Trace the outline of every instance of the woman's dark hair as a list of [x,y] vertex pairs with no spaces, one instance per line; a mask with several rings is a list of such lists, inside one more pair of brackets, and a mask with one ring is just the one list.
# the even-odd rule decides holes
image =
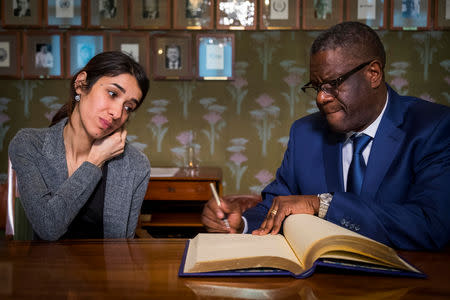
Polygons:
[[87,73],[86,79],[81,88],[88,93],[93,85],[101,78],[105,76],[112,77],[118,76],[122,74],[129,74],[135,77],[137,81],[142,94],[141,98],[136,109],[141,105],[149,89],[149,80],[142,66],[138,63],[130,56],[119,51],[108,51],[96,55],[87,63],[85,67],[76,73],[71,80],[71,89],[69,101],[58,110],[52,119],[50,126],[52,126],[61,120],[66,117],[70,117],[77,102],[75,100],[76,93],[75,82],[78,76],[82,71]]

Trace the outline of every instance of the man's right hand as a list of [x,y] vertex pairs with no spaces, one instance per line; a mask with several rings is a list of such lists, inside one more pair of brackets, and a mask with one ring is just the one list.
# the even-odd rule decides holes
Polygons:
[[[242,213],[241,208],[238,201],[232,201],[234,200],[233,196],[226,196],[221,199],[221,203],[220,208],[214,198],[211,198],[206,204],[203,211],[201,219],[205,227],[208,232],[225,233],[242,233],[244,229],[244,222],[241,217]],[[223,218],[227,218],[227,219],[231,228],[227,228],[225,224],[222,220]]]

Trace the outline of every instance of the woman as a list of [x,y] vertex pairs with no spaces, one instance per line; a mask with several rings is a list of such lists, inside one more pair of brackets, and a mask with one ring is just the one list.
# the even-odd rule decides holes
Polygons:
[[49,128],[20,130],[10,143],[9,155],[17,176],[21,202],[35,233],[42,240],[57,240],[63,238],[133,238],[141,206],[147,187],[150,174],[150,165],[146,156],[125,142],[127,133],[125,126],[130,114],[140,106],[148,91],[149,81],[142,67],[127,55],[120,52],[104,52],[92,58],[86,66],[74,76],[71,82],[71,98],[55,115]]

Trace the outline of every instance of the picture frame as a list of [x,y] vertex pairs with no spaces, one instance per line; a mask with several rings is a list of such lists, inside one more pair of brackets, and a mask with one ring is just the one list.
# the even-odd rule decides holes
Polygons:
[[117,32],[115,33],[111,33],[109,39],[109,50],[114,51],[121,51],[128,54],[136,60],[140,64],[143,66],[148,76],[150,76],[150,69],[149,67],[150,63],[149,59],[150,59],[148,48],[149,50],[149,34],[145,32]]
[[173,18],[173,25],[174,29],[199,30],[209,29],[213,29],[214,25],[213,19],[214,15],[214,0],[180,0],[178,1],[174,1]]
[[435,4],[434,26],[435,30],[446,30],[450,29],[450,1],[448,0],[437,0]]
[[71,32],[67,33],[66,44],[67,61],[66,66],[66,70],[67,78],[71,78],[74,74],[84,67],[91,58],[97,54],[106,50],[105,34],[101,33],[89,32]]
[[257,0],[216,0],[216,28],[224,30],[256,30],[257,16]]
[[128,10],[128,2],[125,0],[89,0],[88,5],[88,28],[99,28],[126,29],[128,26],[127,22]]
[[45,5],[44,9],[45,15],[45,23],[47,27],[52,28],[81,28],[85,27],[85,19],[83,15],[83,11],[85,11],[85,0],[45,0]]
[[0,78],[8,78],[15,79],[20,78],[21,56],[20,50],[21,48],[21,31],[2,31],[0,34]]
[[42,23],[42,0],[30,1],[24,4],[29,6],[22,7],[14,0],[3,0],[1,7],[1,20],[2,26],[6,28],[11,27],[40,27]]
[[63,34],[55,32],[25,32],[23,36],[24,53],[23,60],[24,78],[55,79],[64,77],[63,62]]
[[152,48],[152,78],[156,80],[188,80],[193,78],[192,63],[192,35],[188,33],[180,33],[178,34],[155,34],[151,36]]
[[395,30],[426,30],[431,29],[432,25],[431,20],[431,0],[391,0],[391,16],[390,29]]
[[171,29],[171,0],[134,0],[130,2],[130,27],[134,29]]
[[201,80],[234,80],[235,45],[235,39],[234,34],[218,34],[198,34],[196,38],[197,50],[197,78]]
[[300,29],[300,0],[259,0],[259,28],[265,30],[287,30]]
[[365,24],[369,26],[375,30],[381,30],[386,29],[387,25],[387,5],[386,0],[347,0],[346,5],[347,9],[346,20],[349,21],[357,21]]
[[343,21],[343,0],[303,0],[303,5],[302,9],[303,13],[302,20],[302,28],[305,30],[323,30],[327,29],[332,26]]

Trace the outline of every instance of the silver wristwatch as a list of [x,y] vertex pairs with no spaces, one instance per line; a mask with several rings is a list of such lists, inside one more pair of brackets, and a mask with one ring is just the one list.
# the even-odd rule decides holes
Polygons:
[[332,200],[333,196],[331,193],[321,193],[323,194],[318,194],[317,196],[319,200],[319,208],[318,217],[323,218],[321,219],[325,218],[325,216],[328,210],[330,204]]

